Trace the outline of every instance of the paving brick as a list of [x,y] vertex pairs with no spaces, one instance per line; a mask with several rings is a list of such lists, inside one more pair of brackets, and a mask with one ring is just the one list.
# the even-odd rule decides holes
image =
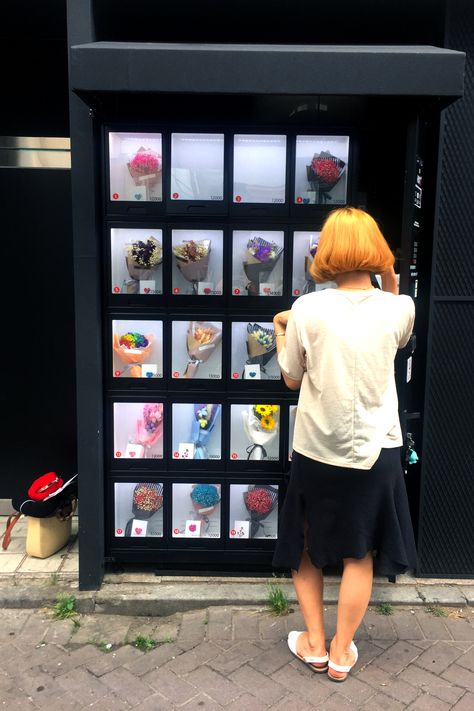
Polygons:
[[135,618],[118,615],[108,615],[99,614],[93,615],[81,616],[81,626],[71,639],[71,643],[75,645],[90,643],[98,644],[101,642],[111,643],[113,645],[119,645],[124,644],[127,640],[129,629]]
[[404,670],[402,676],[404,681],[417,688],[448,703],[453,704],[457,702],[464,693],[464,689],[454,685],[451,682],[420,668],[415,665],[411,665]]
[[474,673],[454,663],[442,673],[442,677],[461,687],[466,689],[471,692],[474,692]]
[[286,639],[288,634],[285,621],[284,619],[269,615],[261,617],[259,627],[260,631],[260,635],[263,640],[279,640]]
[[[4,709],[8,709],[8,711],[11,711],[16,709],[20,711],[34,710],[38,708],[33,702],[33,701],[22,695],[21,698],[16,690],[13,692],[5,692],[2,696],[0,703],[0,708]],[[78,709],[77,705],[75,709]]]
[[[268,709],[268,705],[250,694],[244,694],[225,707],[226,711],[265,711]],[[293,707],[289,705],[285,709],[297,708],[300,711],[299,707]],[[271,706],[272,709],[277,707]]]
[[207,666],[200,669],[195,670],[186,676],[186,680],[195,686],[199,691],[203,691],[213,699],[224,706],[243,694],[242,688]]
[[166,668],[170,669],[178,675],[182,675],[190,672],[209,661],[222,654],[222,650],[216,645],[211,642],[203,642],[191,650],[180,655],[166,664]]
[[98,677],[119,667],[125,664],[140,660],[144,655],[144,653],[131,645],[127,645],[109,653],[103,653],[102,658],[96,658],[85,663],[84,666],[96,676]]
[[322,703],[330,696],[333,691],[327,679],[321,681],[317,674],[308,669],[307,672],[312,676],[306,676],[305,674],[291,666],[291,664],[288,664],[271,674],[271,678],[292,692],[296,690],[298,694],[306,699],[306,701],[315,704]]
[[30,610],[8,610],[3,613],[0,618],[0,643],[12,641],[12,638],[19,634],[28,620],[33,614]]
[[382,669],[392,674],[397,674],[409,664],[413,662],[421,653],[420,649],[412,645],[406,641],[397,641],[383,653],[376,657],[373,663]]
[[457,585],[427,585],[420,591],[423,599],[426,604],[455,605],[461,606],[465,604],[466,600],[465,596],[462,591]]
[[[340,685],[340,691],[337,692],[350,700],[353,704],[362,705],[374,695],[375,691],[370,685],[366,683],[362,676],[354,677],[351,673],[342,685]],[[328,680],[328,682],[332,687],[336,686],[334,682]]]
[[391,617],[391,621],[395,629],[398,639],[416,640],[420,639],[424,639],[424,635],[415,614],[405,610],[401,611],[395,610],[393,615]]
[[410,703],[419,695],[421,690],[407,683],[405,675],[398,677],[383,670],[372,664],[364,669],[356,678],[371,686],[375,691],[383,693],[406,704]]
[[175,673],[168,669],[161,669],[158,671],[154,670],[144,675],[141,679],[152,687],[156,691],[173,703],[178,705],[183,704],[196,696],[199,690],[197,687],[190,683],[183,677],[178,677]]
[[170,703],[170,701],[160,694],[156,693],[144,700],[138,707],[139,711],[174,711],[178,708],[175,705]]
[[359,708],[365,711],[401,711],[405,709],[405,705],[398,701],[389,697],[382,693],[378,693],[371,698],[368,702]]
[[108,687],[104,683],[89,672],[83,669],[75,669],[58,677],[54,682],[65,691],[75,695],[77,700],[81,702],[84,707],[107,695],[109,691]]
[[397,635],[389,617],[380,615],[369,608],[364,617],[364,621],[365,627],[371,639],[384,640],[393,640],[397,639]]
[[461,656],[457,659],[456,663],[461,666],[473,672],[474,672],[474,647],[467,651]]
[[451,640],[452,636],[444,622],[441,618],[436,617],[423,610],[415,613],[416,618],[421,628],[426,639],[433,640]]
[[202,641],[203,641],[206,635],[207,627],[205,623],[207,620],[207,610],[197,610],[183,613],[182,619],[178,636],[178,641],[187,646],[196,645]]
[[323,706],[321,706],[321,711],[343,711],[351,709],[358,708],[353,701],[341,694],[343,693],[334,692],[329,698],[325,700]]
[[52,674],[52,676],[59,676],[67,673],[94,659],[100,659],[102,654],[94,645],[86,645],[77,649],[76,649],[70,653],[62,656],[58,659],[54,658],[42,664],[42,668],[45,673]]
[[233,633],[233,639],[238,640],[244,639],[247,640],[259,640],[259,614],[255,611],[246,612],[244,611],[235,611],[232,617]]
[[59,620],[55,621],[48,627],[42,640],[48,644],[56,644],[64,646],[68,644],[75,633],[76,629],[71,619],[67,620]]
[[[278,702],[269,708],[273,711],[313,711],[315,707],[311,702],[304,698],[295,691],[288,695]],[[321,711],[326,708],[325,705],[321,707]],[[238,707],[235,705],[235,711],[238,711]],[[250,706],[248,711],[253,711]]]
[[252,659],[249,663],[253,668],[265,674],[271,674],[278,669],[292,661],[293,657],[289,649],[286,641],[275,643],[271,643],[271,648]]
[[419,656],[416,661],[417,665],[435,674],[439,674],[446,670],[448,666],[454,662],[463,653],[458,648],[445,642],[437,642]]
[[447,711],[451,708],[450,704],[443,701],[436,697],[429,695],[431,694],[424,693],[417,698],[414,702],[407,707],[410,711]]
[[136,676],[142,676],[161,667],[175,658],[182,653],[182,648],[175,644],[163,644],[148,652],[138,659],[132,662],[128,662],[123,666]]
[[[368,664],[372,663],[376,658],[384,652],[384,648],[377,645],[372,641],[363,640],[357,641],[358,655],[358,661],[353,673],[358,674]],[[390,642],[389,647],[394,643]]]
[[15,643],[23,648],[26,646],[33,646],[33,647],[42,642],[48,630],[48,628],[51,622],[38,614],[33,612],[25,623],[20,632],[15,635]]
[[96,709],[100,709],[100,711],[127,711],[132,707],[127,702],[121,699],[113,693],[109,693],[92,704],[89,708]]
[[228,607],[212,607],[212,606],[208,608],[207,619],[209,624],[223,624],[227,625],[232,623],[232,608]]
[[269,705],[275,703],[287,694],[287,689],[267,676],[259,672],[248,665],[244,665],[229,675],[229,679],[241,686],[252,695]]
[[143,679],[139,679],[124,668],[119,669],[115,669],[101,676],[100,680],[120,698],[128,702],[131,706],[135,706],[148,697],[153,694],[153,690]]
[[474,693],[467,692],[459,701],[453,708],[453,711],[471,711],[474,707]]
[[239,642],[229,650],[212,659],[208,664],[208,666],[225,675],[230,673],[250,660],[257,657],[262,653],[261,650],[250,642]]
[[444,623],[455,641],[472,641],[474,644],[474,627],[467,619],[459,619],[445,618]]
[[18,689],[34,700],[39,695],[45,697],[49,697],[49,699],[56,694],[56,685],[54,681],[49,675],[36,671],[27,670],[24,672],[14,677],[13,678],[13,687]]
[[179,708],[185,711],[220,711],[225,708],[205,694],[200,694]]

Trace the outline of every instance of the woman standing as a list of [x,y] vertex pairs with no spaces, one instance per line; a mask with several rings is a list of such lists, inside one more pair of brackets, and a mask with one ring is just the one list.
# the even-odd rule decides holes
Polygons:
[[[286,385],[293,390],[301,388],[297,405],[290,483],[281,516],[280,533],[273,560],[274,567],[290,568],[307,631],[289,633],[288,643],[292,652],[318,672],[326,672],[335,681],[343,681],[358,659],[353,637],[363,618],[371,596],[373,571],[390,577],[416,566],[416,551],[400,457],[402,443],[394,369],[395,352],[407,344],[414,324],[414,303],[410,297],[397,295],[393,254],[373,218],[362,210],[348,207],[331,212],[322,229],[311,272],[316,282],[336,281],[337,287],[301,296],[289,311],[276,314],[274,322],[279,362]],[[337,629],[327,655],[324,629],[322,567],[344,562],[338,602]],[[382,274],[382,290],[372,288],[371,273]]]

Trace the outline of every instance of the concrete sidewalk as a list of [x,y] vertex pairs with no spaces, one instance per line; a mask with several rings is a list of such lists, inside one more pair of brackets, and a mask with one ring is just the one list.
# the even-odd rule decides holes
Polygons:
[[[396,609],[392,616],[382,616],[370,608],[356,636],[360,657],[354,671],[342,685],[331,682],[325,674],[316,674],[289,653],[286,642],[287,630],[304,628],[298,608],[285,617],[275,617],[262,608],[225,606],[186,612],[163,618],[104,615],[79,615],[75,625],[71,620],[57,621],[45,610],[3,610],[0,614],[0,648],[3,654],[0,674],[0,707],[11,709],[49,709],[53,711],[95,709],[119,711],[134,708],[144,711],[261,711],[269,709],[340,711],[359,709],[366,711],[442,711],[446,710],[471,711],[474,707],[474,615],[471,608],[451,610],[448,617],[436,617],[425,607]],[[139,634],[158,643],[152,651],[142,652],[133,645]],[[328,606],[325,613],[327,637],[331,637],[335,628],[335,606]]]

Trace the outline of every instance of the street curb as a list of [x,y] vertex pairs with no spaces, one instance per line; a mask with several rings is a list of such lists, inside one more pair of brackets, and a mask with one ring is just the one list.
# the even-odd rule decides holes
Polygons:
[[[217,606],[242,606],[265,607],[268,603],[268,582],[248,583],[239,579],[235,582],[199,582],[195,581],[172,583],[140,584],[136,583],[104,584],[100,590],[90,591],[79,591],[76,583],[68,585],[35,584],[27,585],[0,585],[0,606],[4,608],[29,609],[33,608],[50,607],[64,594],[76,596],[76,611],[85,614],[91,613],[136,616],[168,616],[175,613]],[[454,585],[399,585],[387,583],[374,585],[371,604],[389,603],[395,606],[420,606],[426,604],[463,607],[473,603],[473,588]],[[337,603],[339,583],[325,584],[324,602],[329,605]],[[291,605],[297,602],[292,585],[283,584],[282,587]],[[278,585],[280,581],[272,581]]]

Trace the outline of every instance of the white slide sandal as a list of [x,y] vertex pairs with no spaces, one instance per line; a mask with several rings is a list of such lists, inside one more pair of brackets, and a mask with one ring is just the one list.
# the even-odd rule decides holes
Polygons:
[[310,656],[303,657],[298,654],[296,650],[297,639],[304,632],[300,631],[291,631],[288,635],[288,646],[291,652],[299,659],[308,665],[314,672],[319,673],[326,672],[328,668],[328,664],[329,658],[328,654],[320,657]]
[[[333,681],[338,682],[342,682],[346,680],[349,673],[354,666],[357,662],[358,658],[358,650],[353,640],[350,645],[350,650],[354,653],[355,657],[354,661],[352,665],[338,665],[329,660],[328,665],[328,677]],[[337,672],[346,674],[344,677],[338,677],[331,675],[330,671],[331,669]]]

